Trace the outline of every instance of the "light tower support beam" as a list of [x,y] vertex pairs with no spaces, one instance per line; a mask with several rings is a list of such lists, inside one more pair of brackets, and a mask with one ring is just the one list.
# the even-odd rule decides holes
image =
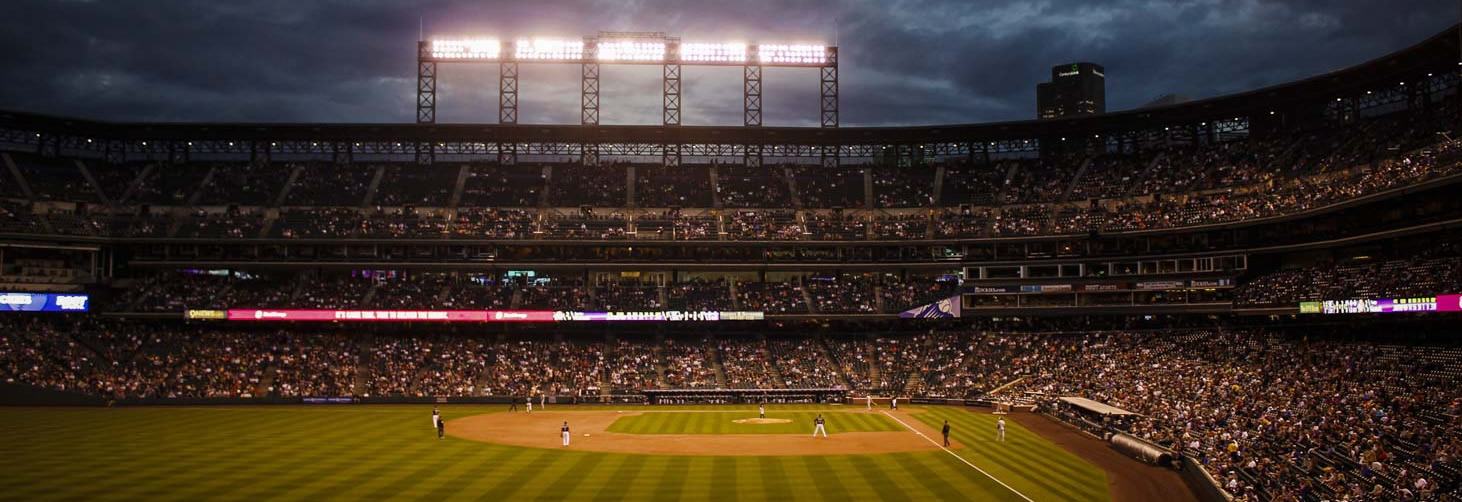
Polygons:
[[500,97],[499,116],[499,124],[516,124],[518,119],[518,86],[519,64],[515,61],[510,62],[500,62],[499,67],[499,93]]
[[746,65],[744,69],[744,126],[758,127],[762,125],[762,67],[758,65]]
[[681,64],[667,64],[663,66],[664,83],[663,105],[663,124],[669,126],[677,126],[681,124]]
[[418,77],[416,111],[416,123],[434,123],[436,107],[436,89],[437,63],[433,61],[418,61]]
[[596,63],[583,63],[582,68],[582,76],[581,125],[599,125],[599,102],[600,98],[599,85],[600,65]]

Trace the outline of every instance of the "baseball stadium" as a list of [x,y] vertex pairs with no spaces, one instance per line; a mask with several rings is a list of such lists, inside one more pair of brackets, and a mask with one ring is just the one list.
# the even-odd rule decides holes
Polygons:
[[[11,78],[0,104],[0,500],[851,500],[1441,502],[1462,500],[1462,88],[1462,33],[1448,4],[1384,34],[1390,45],[1340,40],[1325,48],[1206,46],[1266,61],[1256,50],[1339,58],[1340,67],[1265,74],[1237,87],[1208,87],[1196,66],[1163,62],[1147,45],[1025,43],[1014,56],[963,59],[972,33],[927,46],[869,35],[878,23],[944,24],[908,20],[892,6],[842,5],[836,29],[796,31],[805,4],[751,32],[688,20],[692,6],[665,7],[654,31],[605,31],[583,26],[623,26],[633,2],[574,5],[603,15],[551,26],[574,8],[486,6],[503,19],[410,12],[410,36],[317,51],[314,38],[382,29],[368,4],[303,3],[297,13],[253,17],[254,6],[141,6],[22,0],[15,17],[55,21],[9,27]],[[980,81],[1015,78],[989,66],[1013,57],[1038,59],[1018,84],[1022,111],[1034,87],[1036,114],[1001,115],[942,97],[939,76],[917,75],[927,50],[946,66],[974,65]],[[361,115],[367,90],[348,83],[309,99],[276,98],[273,91],[380,61],[391,114]],[[1185,83],[1207,94],[1134,102],[1132,90]],[[1216,36],[1271,29],[1198,21],[1187,29]],[[1320,25],[1334,3],[1297,17],[1293,31]],[[187,39],[155,26],[188,19]],[[1124,38],[1147,35],[1116,16]],[[947,14],[978,9],[934,1]]]

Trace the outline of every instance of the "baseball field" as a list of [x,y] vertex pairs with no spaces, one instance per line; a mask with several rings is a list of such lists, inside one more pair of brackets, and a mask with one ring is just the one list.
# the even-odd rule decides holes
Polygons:
[[[321,499],[504,500],[966,500],[1099,501],[1111,499],[1105,471],[1035,434],[1016,419],[1008,421],[1006,442],[995,442],[994,415],[946,407],[869,412],[859,407],[798,405],[768,406],[767,423],[748,423],[758,415],[755,406],[607,407],[552,407],[532,413],[507,413],[499,406],[442,406],[448,436],[441,440],[430,426],[431,406],[357,406],[311,407],[0,408],[0,436],[6,439],[0,462],[0,500],[317,500]],[[821,413],[827,421],[828,438],[811,438],[812,420]],[[937,430],[948,419],[953,447],[943,450]],[[568,421],[574,441],[568,448],[560,446],[559,424]],[[676,454],[655,453],[655,444],[668,444]]]

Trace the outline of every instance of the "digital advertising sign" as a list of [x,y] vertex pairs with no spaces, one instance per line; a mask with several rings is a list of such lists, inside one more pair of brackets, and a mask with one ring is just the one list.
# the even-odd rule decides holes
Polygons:
[[88,294],[65,294],[10,292],[0,292],[0,311],[23,312],[88,312],[90,299]]

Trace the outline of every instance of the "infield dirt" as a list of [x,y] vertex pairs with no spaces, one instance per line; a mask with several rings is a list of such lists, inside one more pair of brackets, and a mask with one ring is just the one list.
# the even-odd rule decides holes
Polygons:
[[[572,430],[571,450],[629,453],[683,455],[734,455],[747,456],[871,454],[939,450],[937,445],[907,430],[892,432],[835,432],[836,415],[844,413],[870,413],[865,411],[849,411],[829,415],[832,435],[827,438],[811,438],[812,426],[808,426],[808,434],[632,434],[607,432],[609,425],[619,418],[647,413],[696,413],[696,411],[550,411],[529,413],[495,413],[471,416],[447,421],[447,434],[466,439],[517,446],[562,449],[560,427],[567,420]],[[927,437],[938,438],[939,432],[908,416],[920,410],[891,412]],[[951,449],[961,448],[957,443]]]

